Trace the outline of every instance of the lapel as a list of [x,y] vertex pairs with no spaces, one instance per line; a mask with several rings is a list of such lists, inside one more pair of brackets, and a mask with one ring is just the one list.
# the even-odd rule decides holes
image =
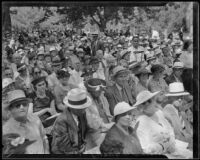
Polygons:
[[119,92],[120,92],[117,87],[115,83],[112,87],[113,93],[113,95],[117,102],[118,101],[119,102],[123,100]]

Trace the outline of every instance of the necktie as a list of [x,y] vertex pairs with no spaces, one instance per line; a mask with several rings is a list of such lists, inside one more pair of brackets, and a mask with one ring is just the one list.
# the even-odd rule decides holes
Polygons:
[[124,86],[121,91],[122,93],[122,97],[123,101],[127,102],[128,103],[129,103],[129,99],[128,99]]
[[180,112],[179,114],[179,118],[181,123],[182,130],[183,129],[185,128],[185,124],[182,116]]
[[80,147],[82,144],[82,129],[80,117],[78,117],[78,146]]

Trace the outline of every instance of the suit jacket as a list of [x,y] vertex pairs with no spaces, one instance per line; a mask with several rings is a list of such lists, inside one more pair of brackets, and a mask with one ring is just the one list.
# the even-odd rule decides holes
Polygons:
[[[183,133],[183,129],[181,123],[181,121],[179,117],[176,112],[178,112],[176,108],[173,105],[169,104],[164,107],[163,111],[165,115],[171,123],[174,129],[175,134],[176,138],[190,143],[190,138],[184,136],[186,135]],[[190,132],[189,134],[190,130],[189,132],[189,126],[188,126],[189,124],[186,119],[187,118],[183,116],[182,118],[183,118],[185,126],[185,130],[188,134],[189,136]]]
[[[117,154],[115,153],[113,153],[113,148],[112,148],[114,140],[122,143],[123,149],[123,154],[142,154],[143,152],[138,138],[134,129],[130,127],[129,130],[129,134],[125,134],[116,124],[112,126],[112,127],[107,133],[104,140],[101,145],[100,148],[101,148],[100,150],[107,153],[112,152],[113,154]],[[110,144],[110,148],[109,146]]]
[[104,50],[104,46],[103,42],[99,41],[94,41],[94,43],[93,41],[91,45],[92,55],[95,56],[96,55],[96,51],[99,50]]
[[[78,144],[78,127],[75,121],[72,116],[71,112],[67,109],[66,109],[56,120],[52,130],[52,138],[53,136],[51,147],[52,145],[52,152],[55,154],[76,154],[80,151],[79,150],[80,145],[84,145],[84,143],[80,144]],[[85,141],[86,133],[88,128],[87,124],[86,115],[84,114],[81,121],[82,133],[82,138],[83,143]]]
[[[118,89],[116,85],[116,83],[113,85],[108,87],[105,93],[105,95],[108,101],[109,105],[109,107],[111,115],[113,115],[115,105],[120,102],[125,101],[122,97],[119,90]],[[130,103],[128,104],[133,105],[135,102],[135,98],[132,92],[131,91],[130,87],[127,85],[125,85],[125,89],[126,93],[127,96],[129,101],[126,103]]]

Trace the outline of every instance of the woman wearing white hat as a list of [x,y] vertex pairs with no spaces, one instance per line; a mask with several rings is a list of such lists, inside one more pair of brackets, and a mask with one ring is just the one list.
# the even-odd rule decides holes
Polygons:
[[160,92],[156,92],[152,93],[148,91],[141,91],[138,95],[136,99],[137,101],[135,105],[133,106],[137,107],[140,114],[137,119],[139,123],[137,130],[137,134],[142,146],[142,148],[145,153],[154,154],[163,154],[167,156],[169,158],[185,158],[192,157],[192,153],[183,147],[182,145],[185,145],[185,143],[181,141],[176,140],[175,137],[173,128],[165,117],[163,112],[157,108],[155,106],[154,100],[153,98]]
[[[108,131],[104,140],[100,147],[100,149],[101,153],[112,154],[142,154],[143,152],[140,143],[136,134],[136,130],[138,125],[135,120],[136,118],[136,112],[134,111],[137,107],[131,107],[128,103],[124,102],[120,102],[115,106],[114,111],[114,120],[116,124],[115,123],[109,131]],[[112,144],[117,142],[121,143],[121,147],[120,145],[119,148],[115,148]]]
[[190,95],[189,94],[189,93],[184,91],[184,88],[182,83],[180,82],[174,82],[169,85],[169,93],[165,95],[168,97],[168,104],[164,107],[163,111],[168,118],[171,122],[174,129],[175,135],[177,139],[188,142],[190,146],[191,147],[192,147],[193,133],[193,125],[192,127],[193,121],[193,117],[191,109],[192,109],[193,101],[190,103],[185,103],[185,102],[184,98]]

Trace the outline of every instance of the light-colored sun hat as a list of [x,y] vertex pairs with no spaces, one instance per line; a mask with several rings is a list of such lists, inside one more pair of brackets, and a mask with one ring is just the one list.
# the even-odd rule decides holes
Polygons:
[[15,103],[19,101],[24,101],[31,102],[31,99],[30,98],[26,98],[24,91],[20,90],[14,90],[9,92],[8,93],[8,104],[7,108],[9,108],[11,104]]
[[136,107],[131,106],[127,103],[123,101],[124,102],[120,102],[115,106],[114,111],[114,117],[121,114],[128,112],[134,109],[136,109]]
[[160,91],[155,92],[153,93],[147,90],[143,90],[145,91],[142,91],[138,94],[136,98],[136,102],[133,106],[135,107],[147,101],[157,95]]
[[174,62],[174,64],[172,68],[184,68],[184,66],[183,62]]
[[10,85],[11,84],[15,82],[10,78],[4,78],[2,82],[2,87],[3,89]]
[[91,98],[88,96],[87,95],[86,91],[82,89],[78,88],[73,88],[75,89],[70,90],[67,95],[64,99],[63,101],[65,105],[66,105],[71,108],[76,109],[84,109],[91,106],[92,102]]
[[116,66],[113,70],[113,75],[111,76],[116,77],[118,74],[126,72],[128,73],[129,71],[125,68],[121,66]]
[[165,95],[168,96],[180,96],[189,95],[189,92],[185,92],[184,88],[183,83],[179,82],[173,82],[175,83],[170,83],[169,86],[169,93]]
[[49,51],[51,52],[52,51],[56,51],[56,47],[52,46],[53,47],[50,47]]

